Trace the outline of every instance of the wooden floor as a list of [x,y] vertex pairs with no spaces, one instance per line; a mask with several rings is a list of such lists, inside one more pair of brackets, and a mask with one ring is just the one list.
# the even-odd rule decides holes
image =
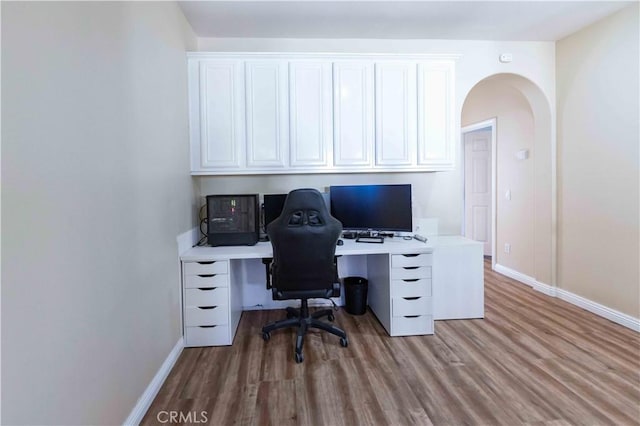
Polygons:
[[434,336],[388,337],[374,315],[352,316],[342,311],[336,312],[336,323],[348,333],[350,346],[342,349],[337,337],[315,330],[306,337],[303,364],[295,364],[293,356],[294,330],[275,331],[267,344],[261,339],[260,329],[264,323],[283,318],[283,311],[251,311],[243,314],[233,346],[185,349],[146,415],[142,425],[165,423],[171,411],[183,413],[182,420],[219,425],[245,424],[274,425],[430,425],[569,425],[640,425],[640,335],[560,300],[546,296],[493,271],[485,264],[485,319],[475,320],[436,321]]

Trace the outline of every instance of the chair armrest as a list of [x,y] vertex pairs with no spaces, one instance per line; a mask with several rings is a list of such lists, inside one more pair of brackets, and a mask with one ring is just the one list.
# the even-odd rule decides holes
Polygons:
[[270,258],[262,258],[262,262],[265,266],[266,282],[266,289],[268,290],[272,288],[271,277],[271,265],[274,259]]

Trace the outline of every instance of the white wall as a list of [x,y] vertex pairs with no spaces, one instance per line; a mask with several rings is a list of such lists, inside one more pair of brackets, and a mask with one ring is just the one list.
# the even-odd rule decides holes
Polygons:
[[639,9],[635,4],[558,42],[557,49],[559,212],[559,236],[558,281],[559,287],[634,317],[640,318],[640,261],[639,194],[640,190],[639,139]]
[[181,335],[176,236],[194,226],[194,185],[189,175],[186,67],[185,53],[196,41],[176,3],[116,2],[20,3],[2,2],[2,424],[118,424],[123,422]]
[[[469,94],[462,113],[462,125],[466,126],[496,117],[496,148],[497,169],[496,184],[497,192],[496,199],[497,209],[496,214],[498,218],[496,233],[496,263],[532,277],[536,276],[534,258],[534,214],[535,208],[534,185],[534,163],[535,159],[534,140],[534,117],[530,106],[524,95],[517,89],[507,85],[499,79],[489,79],[478,84]],[[515,153],[521,150],[528,150],[530,154],[527,160],[517,160]],[[512,246],[509,255],[504,252],[505,242]],[[504,195],[508,189],[511,193],[511,200],[507,200]]]
[[[514,73],[524,76],[540,88],[551,104],[555,104],[555,90],[554,63],[555,59],[554,42],[510,42],[431,40],[370,40],[336,39],[225,39],[199,38],[198,51],[289,52],[393,53],[441,53],[462,55],[456,64],[456,128],[460,129],[460,115],[465,98],[473,86],[484,78],[497,73]],[[308,186],[321,189],[332,184],[389,183],[409,183],[413,185],[414,199],[414,217],[439,217],[440,234],[460,234],[462,219],[462,189],[461,170],[458,166],[455,171],[431,173],[404,173],[270,176],[234,177],[204,177],[198,178],[202,196],[215,193],[254,192],[263,193],[288,191],[297,187]],[[498,61],[499,54],[507,52],[512,53],[515,60],[509,64],[503,64]],[[459,132],[456,132],[456,147],[459,147]],[[460,157],[457,151],[457,164]]]

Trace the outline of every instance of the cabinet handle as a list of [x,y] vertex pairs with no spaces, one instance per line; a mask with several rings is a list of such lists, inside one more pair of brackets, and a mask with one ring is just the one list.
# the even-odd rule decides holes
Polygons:
[[215,263],[215,261],[201,261],[196,263],[199,263],[197,264],[207,265]]
[[416,282],[420,280],[418,279],[404,279],[401,281],[408,282]]
[[417,318],[421,316],[419,315],[411,315],[407,316],[403,316],[406,318]]
[[407,257],[416,257],[420,255],[418,254],[402,254],[402,256]]
[[215,325],[209,325],[205,326],[197,326],[200,328],[213,328],[217,326]]
[[198,288],[198,290],[205,291],[211,291],[216,289],[216,287],[210,287],[206,288],[206,287],[204,288]]
[[419,297],[403,297],[403,299],[411,301],[412,300],[416,300],[421,298]]
[[218,306],[201,306],[203,307],[198,307],[198,309],[205,310],[210,310],[215,308]]
[[419,268],[418,266],[414,266],[412,267],[403,267],[403,269],[410,270],[414,270]]
[[215,276],[217,274],[200,274],[202,275],[198,275],[198,277],[205,278],[210,278]]

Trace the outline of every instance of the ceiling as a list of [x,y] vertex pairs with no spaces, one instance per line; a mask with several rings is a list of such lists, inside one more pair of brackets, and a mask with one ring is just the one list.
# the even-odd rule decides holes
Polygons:
[[319,1],[315,0],[297,1],[215,1],[179,1],[180,6],[198,37],[283,38],[353,38],[376,39],[435,39],[541,41],[553,41],[561,39],[578,30],[635,2],[633,1],[478,1]]

